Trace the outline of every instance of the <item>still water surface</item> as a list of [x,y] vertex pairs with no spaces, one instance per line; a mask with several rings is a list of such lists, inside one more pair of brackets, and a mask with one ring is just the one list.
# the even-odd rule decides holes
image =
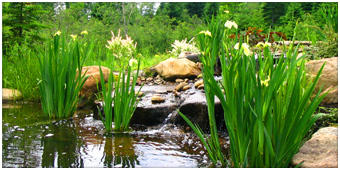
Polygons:
[[[73,118],[56,120],[52,120],[43,116],[40,104],[34,103],[20,104],[22,105],[14,104],[10,108],[8,104],[3,104],[2,111],[2,168],[13,167],[19,168],[30,167],[55,168],[73,168],[92,167],[103,168],[122,167],[126,168],[145,167],[208,167],[210,162],[206,155],[206,152],[196,135],[184,132],[173,124],[164,124],[152,127],[147,127],[133,126],[134,132],[127,134],[112,134],[106,135],[102,133],[103,126],[101,121],[93,118],[93,114],[92,110],[81,110],[76,112]],[[223,137],[227,142],[227,137]]]

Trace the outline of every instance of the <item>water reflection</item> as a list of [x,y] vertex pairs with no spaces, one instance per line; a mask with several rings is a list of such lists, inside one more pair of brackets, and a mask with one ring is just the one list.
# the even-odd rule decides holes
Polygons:
[[80,148],[84,145],[84,143],[81,138],[80,139],[73,123],[67,122],[69,120],[63,120],[56,123],[51,124],[48,129],[51,129],[51,131],[45,131],[42,133],[41,144],[43,147],[42,162],[41,166],[45,168],[53,167],[64,168],[68,167],[73,168],[77,168],[84,167],[84,163],[82,157],[79,156],[77,152],[80,152]]
[[139,161],[137,160],[138,156],[135,153],[135,152],[133,144],[133,139],[130,134],[124,133],[115,133],[117,134],[112,134],[106,135],[104,151],[103,160],[104,158],[104,167],[110,167],[108,168],[115,167],[129,168],[133,168],[136,166],[134,165],[139,165]]
[[147,167],[206,167],[209,162],[205,150],[202,146],[197,136],[189,135],[171,126],[163,125],[145,129],[142,128],[128,134],[124,133],[106,134],[104,135],[100,133],[103,128],[102,122],[93,118],[93,110],[79,111],[72,118],[66,119],[52,120],[44,117],[41,108],[40,104],[24,104],[20,107],[16,108],[2,108],[2,167],[13,167],[22,168],[31,167],[54,168],[72,168],[95,167],[105,167],[110,168],[119,167],[124,168]]

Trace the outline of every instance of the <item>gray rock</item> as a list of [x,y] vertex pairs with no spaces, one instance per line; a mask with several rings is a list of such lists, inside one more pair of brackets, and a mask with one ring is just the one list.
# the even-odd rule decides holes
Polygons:
[[[193,124],[197,124],[204,131],[208,131],[210,127],[209,123],[209,119],[207,106],[205,94],[204,93],[200,91],[195,91],[197,92],[191,95],[188,95],[184,102],[180,105],[179,110],[179,111],[187,117]],[[221,104],[218,98],[216,98],[215,101],[215,115],[216,123],[218,127],[218,129],[226,129],[224,123],[224,112]],[[183,118],[179,115],[177,111],[175,112],[174,112],[170,118],[170,122],[172,122],[176,124],[179,124],[186,127],[190,127],[188,125]]]
[[304,163],[299,167],[306,168],[338,168],[338,128],[334,127],[327,127],[318,130],[312,137],[309,141],[308,141],[302,146],[297,154],[293,157],[292,161],[292,165],[295,166],[304,161]]

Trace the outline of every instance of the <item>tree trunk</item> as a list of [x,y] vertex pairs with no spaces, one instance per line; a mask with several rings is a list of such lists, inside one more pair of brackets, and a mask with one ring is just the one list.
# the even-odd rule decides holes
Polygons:
[[126,17],[125,2],[122,2],[122,7],[123,17],[124,29],[125,35],[127,35],[128,29],[127,28]]

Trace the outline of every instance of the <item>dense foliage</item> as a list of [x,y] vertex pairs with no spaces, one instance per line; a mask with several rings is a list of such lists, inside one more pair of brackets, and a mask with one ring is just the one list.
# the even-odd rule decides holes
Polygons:
[[[110,52],[105,46],[111,37],[111,31],[116,32],[121,29],[121,36],[129,35],[137,44],[134,58],[141,59],[141,68],[151,66],[168,57],[173,49],[172,44],[176,41],[190,40],[194,38],[193,42],[197,43],[196,35],[199,29],[207,27],[207,21],[220,12],[229,11],[229,16],[239,25],[238,30],[246,32],[249,27],[255,27],[262,30],[263,35],[270,32],[283,32],[289,41],[293,35],[293,29],[297,24],[296,40],[325,41],[333,40],[324,44],[317,44],[313,47],[315,51],[320,53],[316,58],[337,54],[333,47],[337,47],[337,28],[336,34],[328,33],[337,26],[337,3],[327,2],[216,2],[165,2],[161,3],[145,2],[141,3],[129,2],[2,2],[2,23],[3,77],[2,81],[3,87],[14,88],[21,90],[25,100],[36,100],[40,98],[37,90],[38,68],[38,61],[33,52],[35,48],[46,46],[55,33],[59,30],[66,34],[68,39],[73,38],[69,35],[77,36],[79,43],[85,44],[94,43],[93,55],[83,65],[98,65],[109,66],[108,56]],[[324,51],[319,50],[331,44],[331,48]],[[89,33],[85,35],[80,33],[85,30]],[[331,19],[332,24],[327,23],[327,19]],[[275,40],[280,40],[277,36]]]

